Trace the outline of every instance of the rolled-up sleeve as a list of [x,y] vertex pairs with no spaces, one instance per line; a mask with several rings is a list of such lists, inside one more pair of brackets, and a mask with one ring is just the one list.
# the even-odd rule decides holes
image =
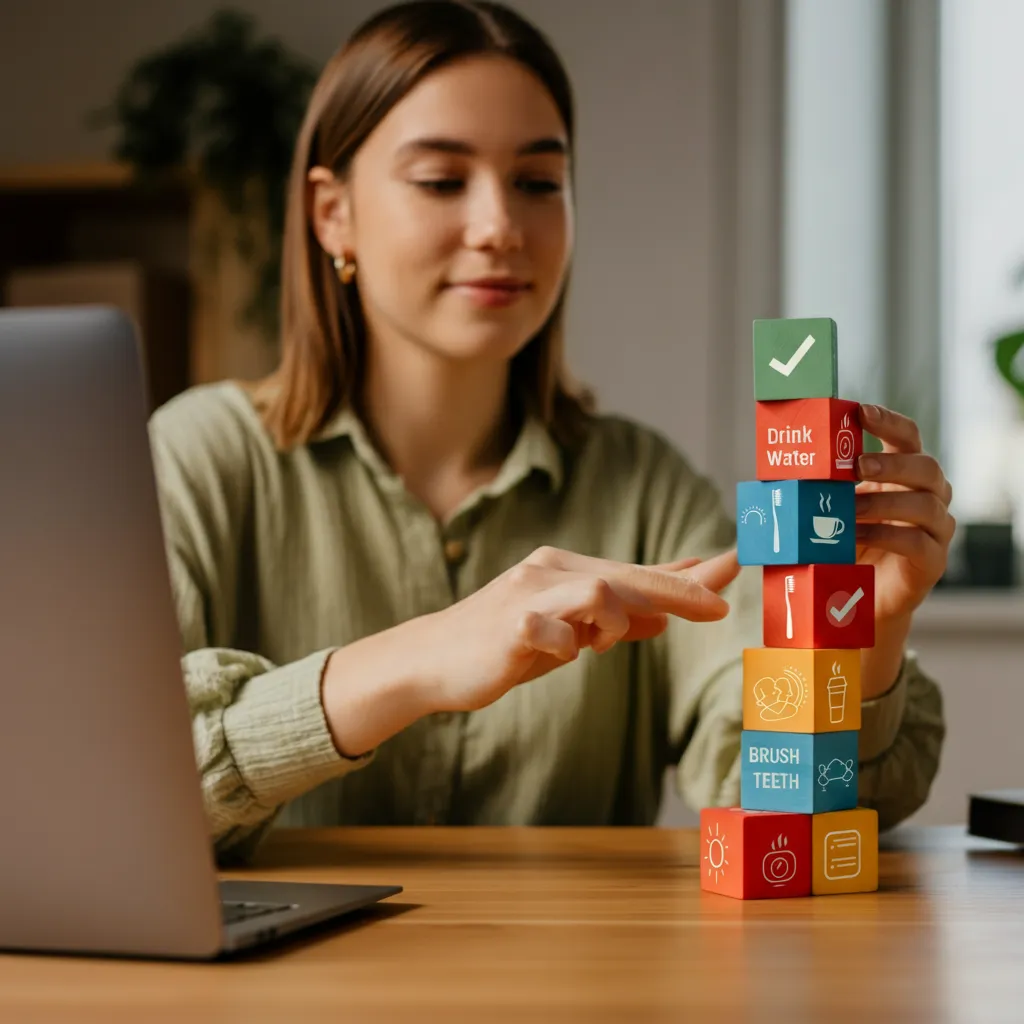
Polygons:
[[859,739],[859,802],[878,811],[880,829],[890,828],[906,818],[925,803],[938,770],[945,731],[942,697],[938,685],[920,668],[914,651],[909,651],[905,657],[899,678],[892,688],[884,694],[862,704],[862,727]]
[[369,763],[373,751],[352,759],[341,755],[335,747],[323,711],[320,693],[322,676],[330,649],[278,668],[256,654],[227,649],[207,648],[187,653],[181,662],[192,718],[193,738],[207,816],[217,853],[222,860],[247,855],[269,827],[280,806],[316,786]]

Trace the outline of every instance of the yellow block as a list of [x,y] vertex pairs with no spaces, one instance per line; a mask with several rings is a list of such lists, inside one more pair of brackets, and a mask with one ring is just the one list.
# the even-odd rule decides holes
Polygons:
[[859,649],[796,649],[763,647],[744,650],[743,728],[750,730],[808,733],[859,730],[861,726],[861,653]]
[[878,816],[875,810],[862,807],[849,810],[821,813],[812,816],[812,895],[822,895],[875,891],[878,887]]

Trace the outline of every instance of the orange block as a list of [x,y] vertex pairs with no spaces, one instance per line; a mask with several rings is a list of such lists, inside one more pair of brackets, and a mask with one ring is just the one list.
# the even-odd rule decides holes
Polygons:
[[856,463],[863,450],[863,435],[859,417],[859,402],[836,398],[814,398],[780,401],[758,401],[755,408],[757,479],[771,481],[790,479],[833,480],[856,480]]
[[878,818],[876,810],[859,807],[849,810],[822,813],[812,816],[812,894],[822,895],[876,891],[878,887]]
[[859,730],[861,726],[861,653],[859,649],[805,649],[764,647],[743,650],[743,728],[749,730],[806,733]]

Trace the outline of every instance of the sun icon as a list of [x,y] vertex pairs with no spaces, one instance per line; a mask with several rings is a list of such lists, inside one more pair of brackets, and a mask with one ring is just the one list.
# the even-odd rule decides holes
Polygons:
[[765,510],[756,505],[752,505],[745,509],[741,516],[741,521],[744,525],[752,521],[756,518],[758,525],[764,525],[767,521],[767,514]]
[[728,849],[724,832],[720,834],[717,822],[713,833],[709,824],[707,831],[707,851],[702,859],[708,862],[708,877],[713,876],[717,885],[720,874],[724,879],[725,867],[729,864],[726,855]]

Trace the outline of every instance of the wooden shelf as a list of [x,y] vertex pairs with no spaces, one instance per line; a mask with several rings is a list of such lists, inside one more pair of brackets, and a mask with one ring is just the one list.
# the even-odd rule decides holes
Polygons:
[[[131,190],[139,184],[130,163],[97,160],[75,162],[44,164],[0,165],[0,193],[58,193],[113,192]],[[197,185],[196,168],[190,167],[170,172],[160,180],[160,185],[171,191],[193,191]]]
[[[161,332],[161,349],[175,351],[166,357],[166,366],[187,367],[187,374],[168,371],[154,389],[163,398],[187,385],[232,377],[255,378],[269,372],[276,361],[276,351],[254,328],[241,326],[237,317],[252,291],[252,269],[234,251],[234,224],[216,195],[202,184],[193,167],[170,173],[152,188],[138,184],[130,164],[99,160],[30,165],[0,165],[0,305],[4,301],[5,281],[18,272],[77,274],[88,266],[133,263],[145,272],[146,279],[177,280],[183,285],[185,298],[176,304],[161,303],[161,310],[189,307],[179,329]],[[157,300],[146,299],[146,307],[157,311]],[[155,325],[148,333],[157,336]]]
[[130,185],[134,179],[130,165],[109,161],[93,161],[76,163],[35,165],[14,165],[0,166],[0,191],[52,191],[120,189]]

